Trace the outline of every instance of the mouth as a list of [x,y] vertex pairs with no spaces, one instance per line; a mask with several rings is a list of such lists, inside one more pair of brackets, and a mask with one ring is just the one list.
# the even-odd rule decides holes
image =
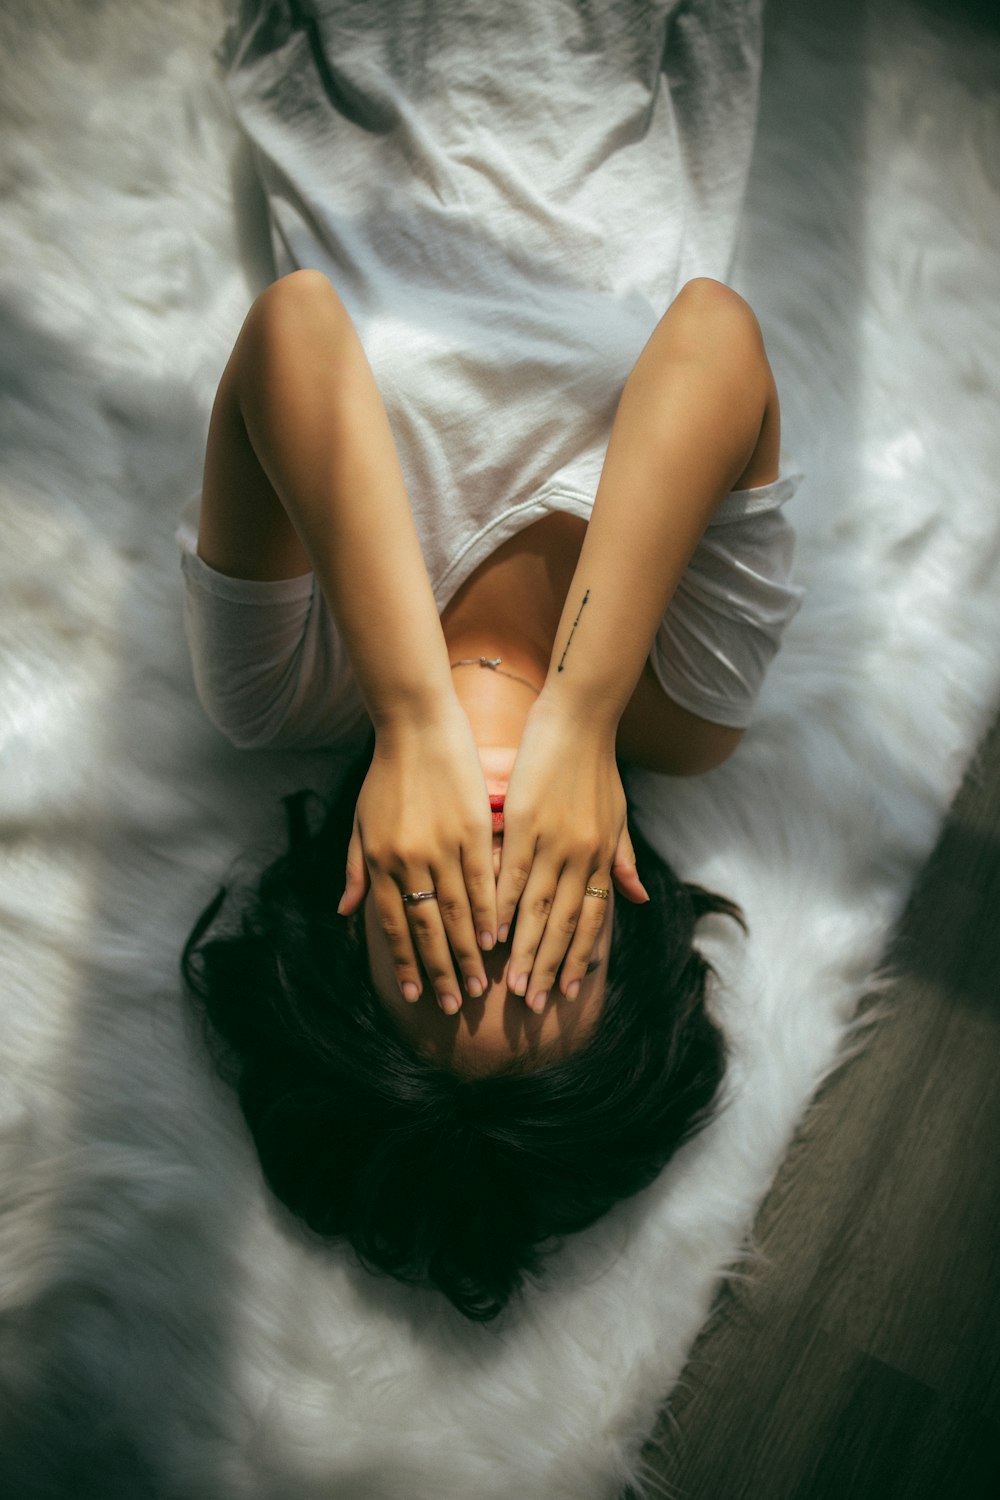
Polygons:
[[491,793],[489,798],[491,810],[493,834],[502,833],[504,828],[504,813],[503,813],[505,798],[504,794]]

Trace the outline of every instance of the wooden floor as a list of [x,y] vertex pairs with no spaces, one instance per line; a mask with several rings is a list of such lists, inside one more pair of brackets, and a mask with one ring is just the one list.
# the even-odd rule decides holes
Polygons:
[[996,1500],[1000,1495],[1000,748],[999,720],[969,775],[916,890],[894,948],[893,1016],[879,1024],[864,1053],[829,1081],[759,1215],[755,1237],[768,1260],[752,1284],[724,1290],[646,1456],[657,1478],[651,1491],[692,1500]]

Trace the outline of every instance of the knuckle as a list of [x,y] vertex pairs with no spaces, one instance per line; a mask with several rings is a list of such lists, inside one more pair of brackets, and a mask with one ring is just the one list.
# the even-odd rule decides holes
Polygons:
[[468,940],[463,936],[451,941],[451,950],[456,960],[464,968],[473,968],[478,973],[481,963],[479,956],[478,946]]
[[464,902],[454,895],[446,895],[439,892],[437,903],[440,914],[446,923],[457,923],[464,917],[466,908]]
[[597,838],[578,841],[574,846],[571,857],[567,863],[575,878],[583,877],[589,879],[593,871],[601,867],[604,856],[604,846]]
[[387,945],[391,960],[397,966],[401,965],[412,966],[414,962],[414,955],[412,946],[407,938],[394,938],[389,940]]
[[478,946],[475,942],[471,933],[464,930],[458,932],[447,933],[445,951],[452,963],[465,969],[473,969],[478,973],[481,967]]
[[585,975],[587,966],[587,959],[585,955],[568,956],[561,967],[559,973],[559,982],[564,988],[576,980],[582,980]]
[[431,914],[425,911],[420,907],[415,907],[410,917],[410,930],[416,937],[418,941],[426,942],[432,939],[437,933],[437,923]]
[[405,921],[393,912],[379,908],[379,922],[390,948],[408,943],[408,932]]
[[571,939],[576,932],[579,925],[579,912],[566,912],[561,915],[556,923],[557,931],[567,939]]
[[600,936],[600,929],[592,929],[579,935],[574,956],[585,966],[589,963]]
[[523,933],[521,944],[517,949],[512,949],[509,965],[509,972],[513,977],[530,972],[534,962],[537,945],[537,938],[532,941],[527,933]]
[[425,958],[424,965],[425,971],[434,989],[450,988],[454,986],[456,982],[451,964],[438,958],[432,957]]
[[378,873],[389,874],[392,861],[390,852],[380,842],[365,840],[363,856],[370,869]]
[[600,935],[599,931],[593,930],[585,934],[581,933],[574,948],[574,958],[584,966],[588,964],[592,957]]
[[605,925],[605,902],[596,900],[591,903],[598,910],[588,914],[585,922],[581,922],[577,939],[580,949],[586,948],[588,959],[590,951],[595,945]]
[[403,877],[406,870],[424,863],[423,853],[412,841],[397,841],[393,848],[391,856],[394,869],[399,877]]

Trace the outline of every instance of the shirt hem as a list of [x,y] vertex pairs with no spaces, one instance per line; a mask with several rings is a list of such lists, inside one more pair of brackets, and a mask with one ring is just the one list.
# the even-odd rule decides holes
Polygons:
[[248,604],[269,605],[279,602],[296,602],[312,596],[315,576],[311,573],[291,578],[274,580],[249,580],[222,574],[208,564],[182,540],[181,545],[181,568],[189,584],[203,592],[231,602]]

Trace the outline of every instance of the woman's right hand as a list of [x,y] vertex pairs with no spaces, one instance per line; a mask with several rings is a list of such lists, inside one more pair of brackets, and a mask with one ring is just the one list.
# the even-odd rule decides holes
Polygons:
[[[443,1010],[452,1014],[460,1008],[462,993],[456,967],[470,996],[485,994],[487,984],[480,947],[491,948],[496,940],[496,887],[492,851],[492,819],[485,780],[469,721],[457,702],[430,723],[394,725],[377,733],[373,758],[358,799],[348,856],[346,889],[337,911],[346,916],[360,907],[369,885],[404,999],[418,1000],[427,977]],[[436,899],[403,905],[402,893],[434,890]]]

